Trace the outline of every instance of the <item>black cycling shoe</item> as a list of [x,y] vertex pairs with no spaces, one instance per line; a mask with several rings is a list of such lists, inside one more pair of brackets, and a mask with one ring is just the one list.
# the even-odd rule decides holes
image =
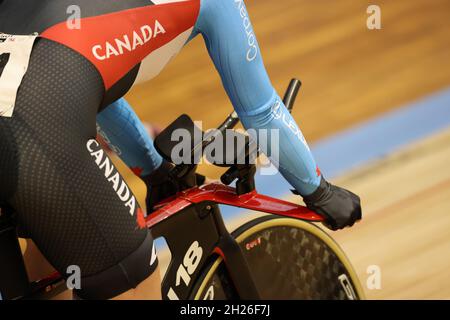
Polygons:
[[313,194],[303,197],[305,203],[308,208],[323,216],[325,218],[324,225],[331,230],[337,230],[353,226],[355,222],[362,219],[362,212],[360,198],[355,194],[345,189],[335,186],[328,182],[322,177],[321,182],[317,190]]

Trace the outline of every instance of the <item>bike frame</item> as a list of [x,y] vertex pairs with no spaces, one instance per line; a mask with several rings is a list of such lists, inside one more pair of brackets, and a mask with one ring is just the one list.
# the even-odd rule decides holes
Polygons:
[[[255,191],[239,196],[234,188],[215,183],[182,191],[173,199],[162,204],[160,208],[146,219],[147,226],[151,229],[155,238],[164,237],[172,254],[172,259],[162,284],[162,293],[164,298],[175,299],[187,299],[198,281],[180,281],[187,267],[183,261],[189,258],[189,249],[194,244],[204,252],[194,264],[199,268],[192,268],[188,279],[197,279],[202,273],[202,266],[207,266],[210,261],[218,256],[222,257],[237,294],[242,299],[259,299],[259,294],[254,284],[251,273],[239,245],[226,228],[221,214],[218,205],[226,205],[286,217],[314,222],[324,221],[322,217],[303,206],[286,201],[259,194]],[[187,231],[184,226],[190,226]]]
[[288,217],[314,222],[323,222],[323,217],[303,206],[286,201],[260,194],[255,191],[239,196],[234,188],[217,183],[212,183],[200,187],[196,187],[180,193],[176,196],[174,200],[168,200],[158,206],[161,208],[146,218],[146,223],[149,228],[152,228],[163,221],[166,220],[185,208],[193,204],[198,204],[204,202],[212,202],[216,204],[227,205],[235,207]]

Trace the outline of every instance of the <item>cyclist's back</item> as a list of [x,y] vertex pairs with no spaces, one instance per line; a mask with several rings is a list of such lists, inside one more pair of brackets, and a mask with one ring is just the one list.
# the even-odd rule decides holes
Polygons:
[[[187,41],[193,30],[200,8],[200,1],[132,0],[119,1],[109,0],[63,0],[59,1],[43,0],[4,0],[0,9],[0,32],[15,34],[28,34],[37,33],[43,38],[65,45],[83,56],[93,64],[102,77],[106,92],[101,106],[106,106],[124,95],[134,83],[149,80],[158,74],[169,61],[182,47]],[[75,10],[73,15],[68,9]]]

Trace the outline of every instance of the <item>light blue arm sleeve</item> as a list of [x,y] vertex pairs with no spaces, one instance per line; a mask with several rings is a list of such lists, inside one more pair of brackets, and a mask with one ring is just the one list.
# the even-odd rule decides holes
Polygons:
[[191,38],[198,34],[202,34],[211,57],[217,69],[221,76],[224,87],[234,107],[246,129],[265,130],[279,130],[279,152],[277,157],[271,156],[273,147],[269,144],[262,150],[279,169],[281,173],[287,180],[300,194],[305,195],[313,193],[320,184],[320,174],[309,148],[297,124],[284,105],[271,83],[265,69],[258,44],[243,0],[201,0],[200,14]]
[[159,167],[162,162],[162,158],[155,149],[152,140],[141,121],[126,100],[122,98],[113,103],[97,115],[97,129],[99,133],[114,152],[115,151],[125,164],[137,174],[141,176],[145,176],[149,174]]

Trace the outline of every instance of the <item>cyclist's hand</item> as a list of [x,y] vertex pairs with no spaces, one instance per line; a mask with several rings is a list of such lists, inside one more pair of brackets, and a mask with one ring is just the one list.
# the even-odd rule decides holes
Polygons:
[[322,177],[322,178],[319,188],[311,195],[303,197],[304,201],[308,208],[325,217],[324,225],[332,230],[342,229],[346,227],[351,227],[356,222],[362,218],[362,212],[360,198],[355,194],[345,189],[335,186],[328,182]]

